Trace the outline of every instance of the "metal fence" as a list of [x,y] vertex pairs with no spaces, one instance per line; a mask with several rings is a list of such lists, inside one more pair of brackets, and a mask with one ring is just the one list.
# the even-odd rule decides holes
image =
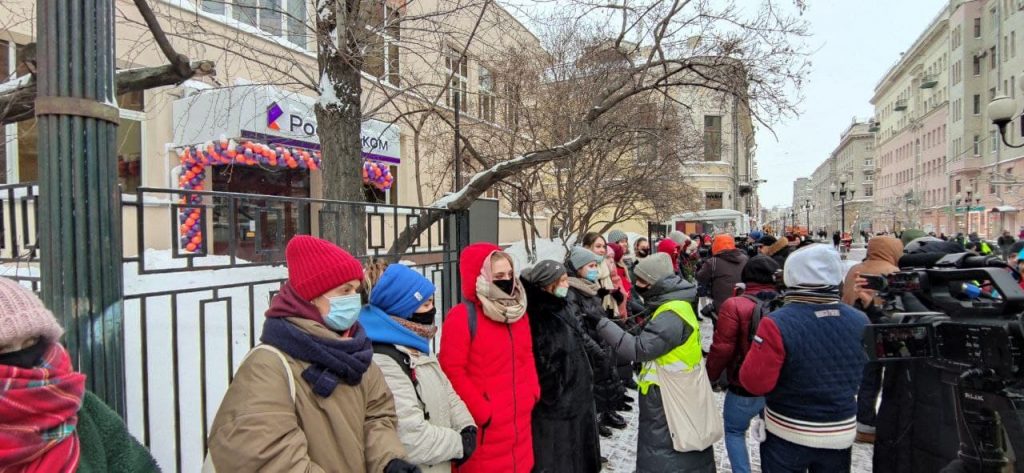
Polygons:
[[[151,450],[164,471],[199,471],[206,449],[206,436],[218,406],[245,354],[260,338],[264,310],[287,276],[283,249],[295,234],[319,235],[333,224],[365,225],[365,248],[347,248],[354,254],[362,254],[366,268],[400,260],[435,282],[439,312],[443,314],[454,302],[457,253],[451,216],[443,209],[332,201],[303,198],[170,189],[141,188],[122,197],[124,236],[124,338],[126,421],[131,432]],[[37,191],[33,185],[0,185],[0,262],[6,275],[39,290],[35,219]],[[387,252],[406,228],[439,217],[399,255]],[[336,221],[353,212],[338,212],[338,208],[361,211],[364,221]]]

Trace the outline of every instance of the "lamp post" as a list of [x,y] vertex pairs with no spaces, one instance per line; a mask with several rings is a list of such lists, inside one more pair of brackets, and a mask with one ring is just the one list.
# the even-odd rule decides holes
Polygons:
[[804,209],[806,213],[806,220],[807,230],[809,234],[811,232],[810,217],[810,212],[813,207],[809,198],[808,197],[805,201]]
[[968,190],[964,193],[967,195],[965,199],[959,192],[955,197],[958,206],[962,201],[965,205],[965,226],[966,224],[965,232],[968,236],[970,233],[970,218],[971,206],[980,203],[980,198],[974,197],[974,190]]
[[[1000,95],[995,97],[989,104],[987,108],[988,115],[993,124],[998,128],[999,134],[1003,144],[1011,148],[1019,148],[1024,147],[1024,143],[1017,145],[1010,144],[1007,139],[1005,132],[1007,125],[1014,119],[1015,115],[1018,115],[1017,111],[1018,107],[1014,99],[1004,95]],[[1022,90],[1024,90],[1024,83],[1021,84]]]
[[847,199],[852,199],[855,192],[853,189],[847,189],[847,175],[842,173],[839,177],[839,183],[838,187],[834,182],[830,187],[830,191],[833,201],[834,201],[838,198],[841,204],[841,215],[840,236],[845,232],[845,203]]

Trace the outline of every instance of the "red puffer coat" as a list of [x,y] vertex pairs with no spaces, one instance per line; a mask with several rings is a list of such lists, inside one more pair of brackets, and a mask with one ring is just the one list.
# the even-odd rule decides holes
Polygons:
[[[719,310],[718,319],[713,336],[713,341],[706,362],[707,373],[711,381],[717,381],[723,371],[727,371],[730,385],[736,388],[742,388],[739,382],[739,371],[743,356],[747,353],[750,345],[749,333],[752,316],[756,303],[748,298],[740,296],[726,299]],[[754,283],[749,283],[745,291],[746,294],[754,295],[763,291],[776,291],[773,286]]]
[[[440,352],[438,357],[443,370],[471,413],[478,427],[477,449],[466,463],[456,469],[459,473],[476,472],[530,472],[534,464],[531,425],[531,412],[540,395],[540,389],[533,355],[532,340],[528,314],[512,324],[495,322],[485,316],[476,294],[475,285],[484,263],[488,263],[491,254],[502,249],[492,244],[478,243],[469,246],[461,253],[460,270],[464,303],[453,307],[448,313],[443,326]],[[476,304],[476,334],[471,339],[465,303]]]

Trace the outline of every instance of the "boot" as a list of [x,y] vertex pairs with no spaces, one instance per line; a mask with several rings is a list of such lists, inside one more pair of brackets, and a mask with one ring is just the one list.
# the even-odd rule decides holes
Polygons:
[[606,412],[601,415],[601,424],[617,429],[624,429],[627,425],[627,421],[619,415],[613,412]]
[[612,436],[612,432],[610,428],[602,423],[598,423],[598,431],[600,436],[605,438],[609,438]]
[[633,378],[629,378],[628,379],[623,381],[624,386],[628,389],[630,390],[634,390],[634,391],[638,389],[638,386]]
[[623,412],[629,412],[633,411],[633,406],[626,402],[622,402],[617,406],[616,411]]

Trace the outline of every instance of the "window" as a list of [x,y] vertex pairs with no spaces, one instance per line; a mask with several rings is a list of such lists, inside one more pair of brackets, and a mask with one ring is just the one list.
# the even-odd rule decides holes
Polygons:
[[723,208],[723,192],[706,192],[705,195],[705,210],[719,209]]
[[980,38],[981,36],[982,31],[981,22],[981,18],[979,17],[973,19],[974,33],[974,38]]
[[722,117],[714,115],[704,115],[704,161],[720,161],[722,152]]
[[495,122],[495,108],[496,98],[494,94],[494,81],[490,71],[484,67],[480,67],[478,73],[478,79],[479,83],[478,92],[478,116],[483,120],[490,122]]
[[990,63],[990,70],[995,69],[997,64],[996,46],[992,46],[989,51]]
[[996,88],[994,87],[989,89],[989,101],[994,100],[994,99],[996,95]]
[[504,97],[504,118],[506,127],[513,128],[517,127],[519,122],[519,113],[520,89],[519,84],[513,83],[507,83],[503,85]]
[[1007,91],[1009,94],[1011,98],[1015,98],[1016,94],[1015,95],[1016,85],[1015,76],[1011,76],[1010,81],[1009,90]]
[[979,94],[974,94],[973,97],[973,108],[972,110],[974,115],[979,115],[981,112],[981,98]]
[[1010,37],[1009,52],[1009,57],[1011,58],[1015,58],[1016,52],[1016,46],[1015,31],[1011,31]]
[[446,105],[450,107],[454,107],[455,98],[458,94],[460,112],[468,112],[467,96],[468,88],[468,61],[466,57],[454,49],[450,49],[445,58],[446,66],[446,75],[450,77],[450,81],[446,97]]
[[397,86],[400,81],[400,56],[398,44],[401,39],[401,18],[400,11],[392,7],[390,3],[385,1],[361,2],[367,7],[365,27],[369,34],[366,46],[367,51],[364,57],[363,70],[373,76]]
[[278,37],[304,49],[308,47],[309,32],[306,25],[307,19],[307,8],[305,0],[201,0],[200,8],[205,12],[224,16],[258,29],[272,36]]
[[873,195],[873,184],[865,184],[864,187],[864,196],[867,197],[872,197]]
[[977,76],[981,74],[981,58],[978,56],[974,56],[972,60],[972,66],[973,76]]
[[394,177],[394,183],[388,191],[384,191],[370,185],[364,185],[363,189],[365,201],[370,203],[391,204],[396,203],[398,198],[397,190],[399,181],[398,176],[398,166],[388,166],[390,172]]
[[980,136],[978,135],[974,135],[973,138],[973,152],[975,156],[979,156],[980,154]]

